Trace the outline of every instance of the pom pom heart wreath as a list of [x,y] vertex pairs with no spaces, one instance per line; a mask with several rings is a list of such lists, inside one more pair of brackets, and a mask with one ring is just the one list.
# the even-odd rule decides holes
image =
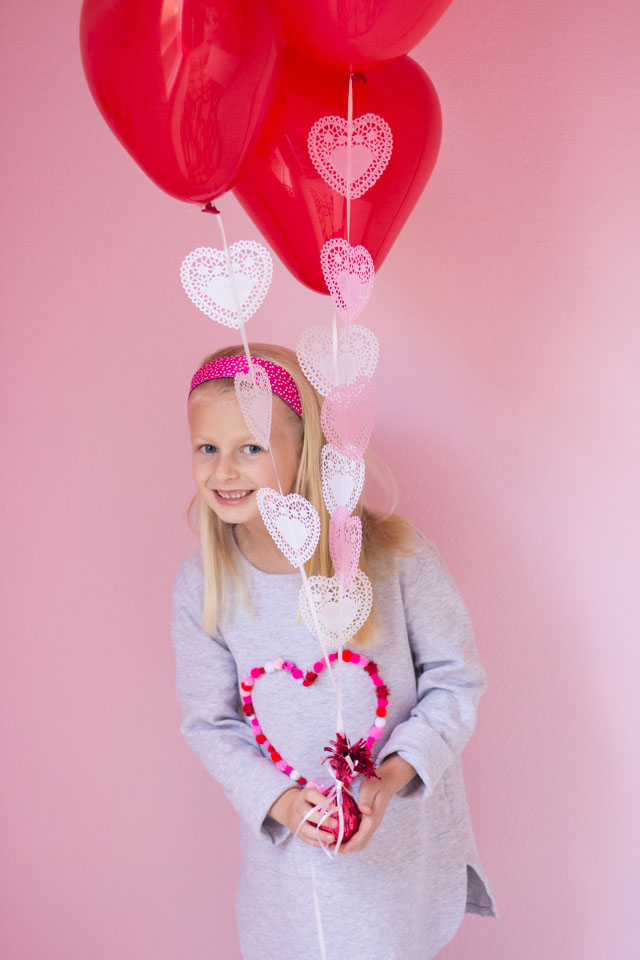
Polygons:
[[[338,733],[335,740],[324,750],[327,755],[321,762],[332,767],[334,778],[343,783],[342,797],[345,828],[343,838],[345,842],[357,831],[361,816],[354,799],[346,788],[357,775],[379,778],[375,771],[375,764],[371,756],[371,748],[382,735],[386,720],[389,692],[378,672],[377,664],[361,654],[346,648],[342,652],[342,662],[361,668],[368,674],[375,689],[377,700],[376,716],[366,739],[362,738],[352,745],[343,734]],[[328,665],[326,657],[315,663],[312,671],[303,672],[293,661],[279,658],[262,666],[253,668],[240,684],[243,712],[251,726],[256,742],[267,751],[279,770],[302,787],[309,781],[283,757],[268,739],[256,714],[253,702],[253,689],[259,678],[284,670],[299,684],[307,688],[313,685]],[[337,795],[336,785],[326,788],[309,782],[330,800],[335,800]],[[328,654],[329,661],[334,662],[338,657],[338,651]],[[325,831],[334,835],[337,841],[338,831],[323,827]]]
[[[346,117],[348,88],[345,82],[347,75],[320,68],[289,48],[283,53],[283,78],[268,119],[254,152],[246,159],[233,191],[278,256],[295,276],[314,290],[327,294],[319,254],[326,241],[346,234],[347,200],[335,192],[314,167],[307,146],[309,132],[320,118],[330,116]],[[442,127],[441,112],[437,94],[428,76],[414,60],[404,57],[353,82],[354,122],[367,113],[384,118],[393,134],[393,152],[381,176],[361,198],[351,200],[350,244],[364,246],[370,254],[377,272],[422,192],[433,169],[440,146]]]
[[163,0],[84,0],[80,22],[80,43],[84,72],[96,105],[112,131],[151,180],[174,197],[185,201],[206,202],[229,190],[266,121],[278,80],[282,46],[282,30],[279,10],[273,0],[187,0],[169,5]]

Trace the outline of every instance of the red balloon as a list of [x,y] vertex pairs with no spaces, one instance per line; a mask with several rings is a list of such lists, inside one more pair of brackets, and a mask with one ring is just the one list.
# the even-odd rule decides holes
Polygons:
[[[302,283],[322,293],[327,293],[320,265],[320,250],[325,241],[335,236],[346,237],[346,200],[322,179],[311,162],[306,139],[315,121],[326,115],[347,116],[348,78],[317,66],[290,49],[285,49],[282,82],[271,113],[253,156],[247,158],[233,191],[284,264]],[[393,154],[379,179],[364,195],[351,201],[350,244],[364,244],[378,270],[423,190],[435,164],[441,140],[442,122],[438,98],[430,79],[416,62],[405,56],[389,66],[353,80],[354,119],[369,111],[385,119],[393,132]]]
[[392,61],[409,52],[433,26],[450,4],[452,0],[280,0],[284,24],[286,41],[305,56],[324,66],[335,69],[356,70],[372,69]]
[[108,125],[146,174],[167,193],[184,201],[207,202],[229,189],[237,176],[243,160],[254,145],[266,119],[278,81],[282,47],[281,24],[274,0],[182,0],[171,4],[163,0],[84,0],[80,23],[80,43],[84,70],[93,96]]

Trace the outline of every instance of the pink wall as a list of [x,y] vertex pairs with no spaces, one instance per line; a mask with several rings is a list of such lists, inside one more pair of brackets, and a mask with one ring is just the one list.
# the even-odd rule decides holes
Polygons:
[[[397,469],[401,507],[437,542],[467,599],[490,682],[475,735],[465,752],[465,770],[478,844],[501,916],[496,922],[469,916],[442,956],[451,960],[599,960],[632,956],[638,879],[636,690],[639,662],[636,623],[639,453],[638,82],[639,16],[636,0],[526,3],[457,0],[414,54],[435,82],[444,112],[444,138],[434,177],[378,277],[366,320],[381,340],[375,445]],[[111,960],[121,958],[236,960],[229,879],[236,876],[237,825],[225,799],[180,737],[169,633],[169,587],[177,565],[196,544],[183,519],[191,488],[185,417],[186,383],[202,356],[228,340],[184,296],[177,277],[180,259],[197,244],[217,244],[213,220],[161,193],[136,167],[102,122],[83,81],[76,38],[80,2],[10,3],[3,8],[4,180],[3,513],[4,545],[4,743],[2,955],[13,960]],[[309,322],[329,322],[325,299],[300,287],[278,263],[271,293],[249,335],[292,345]],[[233,197],[222,201],[229,238],[259,238]],[[422,417],[399,428],[395,421],[416,404]]]

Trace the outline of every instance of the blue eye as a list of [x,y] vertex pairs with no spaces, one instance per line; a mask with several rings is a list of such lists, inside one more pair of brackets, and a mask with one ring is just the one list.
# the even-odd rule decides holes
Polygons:
[[245,450],[248,449],[253,453],[257,453],[262,452],[262,449],[259,445],[255,444],[247,444],[244,448]]
[[216,449],[214,445],[210,444],[203,444],[200,448],[205,454],[212,453]]

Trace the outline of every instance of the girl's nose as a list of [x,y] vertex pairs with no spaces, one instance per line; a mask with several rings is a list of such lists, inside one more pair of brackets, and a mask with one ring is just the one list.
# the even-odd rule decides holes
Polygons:
[[217,464],[216,475],[220,480],[220,481],[227,482],[239,476],[239,472],[234,455],[220,456]]

